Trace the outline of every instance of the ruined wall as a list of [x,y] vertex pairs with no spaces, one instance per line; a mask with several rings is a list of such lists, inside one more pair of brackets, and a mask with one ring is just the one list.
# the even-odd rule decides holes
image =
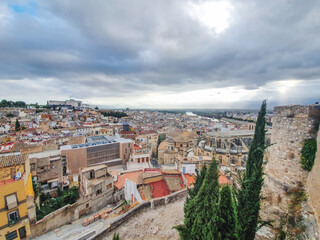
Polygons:
[[31,224],[31,237],[36,237],[53,230],[75,220],[79,219],[81,216],[90,214],[96,212],[107,205],[113,202],[112,191],[110,193],[102,195],[98,197],[94,197],[90,196],[81,198],[75,203],[71,205],[69,204],[49,214],[42,219],[36,222]]
[[[273,128],[271,139],[272,146],[268,150],[270,155],[265,169],[264,184],[262,191],[261,198],[262,198],[260,215],[263,220],[274,220],[273,224],[277,231],[281,229],[286,232],[288,237],[293,236],[294,239],[318,239],[318,228],[314,214],[310,204],[310,199],[303,201],[298,200],[308,196],[304,194],[307,184],[308,172],[302,169],[300,161],[302,147],[305,139],[316,137],[315,124],[316,120],[313,116],[313,112],[319,110],[319,105],[299,106],[301,105],[294,105],[290,106],[274,107]],[[264,231],[264,239],[273,239],[277,232],[271,228]]]

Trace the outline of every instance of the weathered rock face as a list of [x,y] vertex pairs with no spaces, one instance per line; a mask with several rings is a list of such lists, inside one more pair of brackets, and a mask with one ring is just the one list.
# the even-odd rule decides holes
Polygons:
[[[302,147],[305,139],[314,138],[317,133],[315,129],[317,122],[314,113],[320,110],[320,105],[313,105],[305,106],[296,105],[292,106],[282,106],[274,108],[273,127],[271,141],[272,145],[268,150],[267,164],[265,170],[264,184],[261,197],[262,197],[260,215],[263,220],[273,220],[273,225],[279,230],[281,229],[286,232],[288,237],[295,239],[319,239],[319,230],[313,208],[309,198],[305,191],[309,191],[309,187],[307,187],[308,172],[302,169],[300,161]],[[277,231],[270,229],[265,229],[257,234],[257,239],[274,239]],[[319,192],[320,189],[314,190],[312,186],[312,191]],[[320,180],[320,171],[317,175]]]

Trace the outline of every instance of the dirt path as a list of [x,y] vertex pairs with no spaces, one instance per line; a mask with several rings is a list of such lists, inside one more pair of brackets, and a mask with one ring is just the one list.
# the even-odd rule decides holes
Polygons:
[[[176,230],[171,227],[183,223],[184,212],[183,211],[183,207],[185,199],[182,199],[174,202],[164,206],[160,206],[154,209],[146,209],[137,215],[128,220],[128,221],[116,229],[120,236],[120,240],[134,240],[132,239],[157,240],[180,239],[178,234]],[[106,240],[112,240],[112,238],[114,231],[104,238]]]

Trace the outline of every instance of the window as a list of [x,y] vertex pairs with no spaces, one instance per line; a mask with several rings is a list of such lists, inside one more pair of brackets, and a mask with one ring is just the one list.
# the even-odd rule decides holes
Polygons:
[[36,170],[36,164],[30,164],[31,171],[32,170]]
[[107,189],[111,188],[112,187],[112,183],[111,183],[107,185]]
[[15,210],[15,211],[8,213],[8,219],[9,225],[13,225],[17,222],[19,221],[19,215],[18,210]]
[[17,194],[12,194],[5,197],[5,198],[7,209],[9,209],[9,210],[14,208],[18,206],[16,195]]
[[65,176],[67,172],[67,168],[64,164],[63,169],[63,175]]
[[100,189],[96,191],[96,195],[98,195],[102,193],[102,189]]
[[26,232],[25,227],[20,227],[22,228],[19,228],[18,232],[19,230],[19,234],[20,238],[22,238],[26,237]]
[[5,235],[6,236],[6,240],[10,240],[15,239],[18,237],[17,232],[16,230],[10,233]]
[[86,206],[86,208],[89,208],[89,203],[87,203]]

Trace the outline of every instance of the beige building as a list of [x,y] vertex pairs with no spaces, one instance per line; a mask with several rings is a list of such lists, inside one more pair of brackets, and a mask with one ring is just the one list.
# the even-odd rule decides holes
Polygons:
[[108,172],[108,165],[104,164],[99,165],[82,169],[79,172],[79,189],[82,200],[83,199],[91,200],[86,204],[86,209],[91,208],[91,211],[96,211],[101,208],[113,202],[113,193],[114,187],[113,182],[113,178]]
[[159,146],[158,149],[158,164],[169,164],[174,163],[175,157],[176,157],[176,153],[174,150],[174,143],[173,139],[167,139],[163,141],[162,141]]
[[37,179],[37,182],[41,184],[42,190],[48,190],[52,189],[57,188],[60,183],[62,188],[63,182],[63,166],[61,156],[61,150],[52,150],[38,153],[29,154],[30,168],[33,177]]
[[150,146],[151,154],[154,156],[156,156],[158,143],[158,134],[154,132],[142,132],[138,134],[137,133],[136,139],[136,143],[138,144],[143,142],[147,145]]
[[104,135],[113,136],[114,134],[114,129],[111,127],[107,128],[102,128],[98,131],[98,135]]
[[133,147],[134,143],[132,140],[107,136],[95,136],[86,138],[85,144],[69,145],[61,147],[62,162],[65,162],[67,170],[65,171],[69,174],[78,174],[80,168],[84,168],[90,166],[102,164],[106,164],[110,167],[122,167],[128,160],[129,162],[130,155],[133,151]]
[[194,140],[198,135],[194,132],[188,132],[187,131],[180,133],[176,134],[172,134],[172,135],[162,142],[160,144],[158,148],[158,164],[173,164],[175,160],[176,157],[183,157],[181,158],[187,157],[187,156],[189,152],[192,148],[194,144]]
[[[210,132],[196,141],[193,150],[195,156],[200,156],[215,157],[220,165],[229,167],[232,166],[245,166],[247,159],[250,145],[253,139],[254,134],[254,130],[236,130],[238,131],[216,132]],[[270,144],[271,129],[266,132],[266,145]]]

